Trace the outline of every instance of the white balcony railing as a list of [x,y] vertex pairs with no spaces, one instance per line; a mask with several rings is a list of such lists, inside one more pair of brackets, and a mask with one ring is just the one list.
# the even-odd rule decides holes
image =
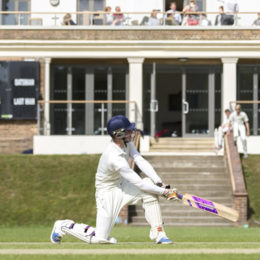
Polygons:
[[242,27],[255,26],[255,28],[258,24],[260,29],[260,14],[256,12],[242,12],[231,14],[225,14],[219,17],[219,13],[213,12],[207,12],[185,13],[180,12],[177,14],[155,11],[153,13],[149,12],[132,12],[110,13],[100,11],[92,12],[87,11],[85,12],[73,12],[69,13],[61,12],[12,12],[0,11],[0,27],[11,26],[38,26],[63,27],[67,25],[72,26],[102,26],[108,28],[112,26],[147,26],[151,27],[162,26],[175,26],[175,28],[181,26],[198,27],[196,26],[210,27],[221,26],[221,22],[225,26],[237,26]]

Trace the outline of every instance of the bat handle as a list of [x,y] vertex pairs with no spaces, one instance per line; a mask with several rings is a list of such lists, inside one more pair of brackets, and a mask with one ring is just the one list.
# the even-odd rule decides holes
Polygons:
[[176,193],[177,197],[180,199],[184,198],[183,197],[183,195],[178,193]]

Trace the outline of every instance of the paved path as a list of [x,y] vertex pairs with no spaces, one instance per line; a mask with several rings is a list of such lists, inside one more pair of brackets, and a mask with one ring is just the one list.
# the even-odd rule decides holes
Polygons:
[[254,254],[260,254],[260,249],[242,249],[238,248],[228,249],[172,249],[166,248],[168,249],[101,249],[43,249],[0,249],[0,255],[91,255],[104,255],[125,254],[138,255],[143,254],[147,255],[162,254],[221,254],[247,254],[245,255]]

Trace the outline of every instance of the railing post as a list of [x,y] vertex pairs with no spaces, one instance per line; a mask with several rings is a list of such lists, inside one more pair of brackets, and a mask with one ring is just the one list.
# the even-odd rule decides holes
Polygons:
[[101,135],[104,135],[104,124],[105,120],[104,113],[105,112],[104,103],[102,103],[101,106]]
[[42,134],[41,133],[41,116],[40,109],[40,105],[41,104],[37,103],[37,127],[38,135]]
[[50,68],[51,58],[45,58],[45,76],[44,83],[45,81],[44,90],[44,102],[45,100],[44,107],[44,135],[50,135],[51,130],[50,121],[50,106],[49,102],[50,98]]

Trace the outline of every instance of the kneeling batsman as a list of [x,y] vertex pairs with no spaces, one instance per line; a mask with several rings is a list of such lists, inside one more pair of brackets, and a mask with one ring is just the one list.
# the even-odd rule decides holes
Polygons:
[[[167,237],[163,227],[162,217],[160,207],[158,200],[158,195],[164,196],[169,200],[176,199],[176,190],[168,188],[162,181],[148,161],[143,158],[136,149],[132,141],[136,131],[134,123],[130,123],[126,117],[118,115],[111,118],[107,124],[107,130],[112,138],[111,142],[103,153],[99,161],[96,176],[96,202],[97,206],[96,229],[86,224],[78,224],[71,220],[59,220],[55,222],[51,235],[51,242],[55,243],[59,243],[64,235],[69,234],[82,240],[89,243],[116,243],[116,239],[109,236],[121,209],[126,205],[136,204],[141,199],[145,213],[145,218],[151,227],[150,232],[150,239],[159,244],[169,244],[173,242]],[[133,159],[139,169],[148,177],[143,179],[135,172],[131,169],[128,163],[129,157]]]

